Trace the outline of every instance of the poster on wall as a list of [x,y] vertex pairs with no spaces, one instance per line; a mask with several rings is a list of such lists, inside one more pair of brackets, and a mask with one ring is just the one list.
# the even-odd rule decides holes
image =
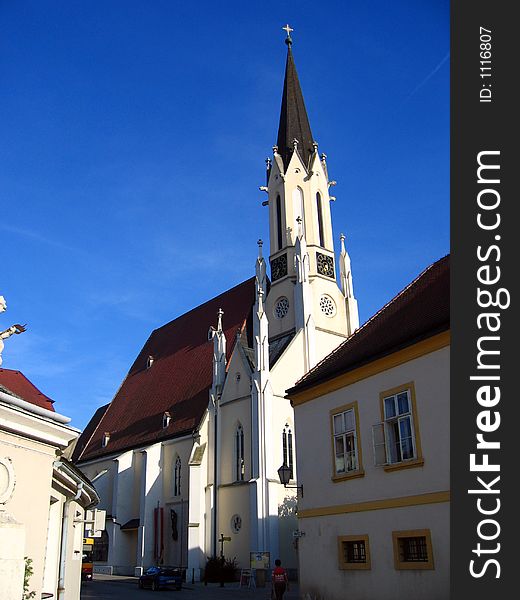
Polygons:
[[270,569],[270,552],[250,552],[250,565],[252,569]]

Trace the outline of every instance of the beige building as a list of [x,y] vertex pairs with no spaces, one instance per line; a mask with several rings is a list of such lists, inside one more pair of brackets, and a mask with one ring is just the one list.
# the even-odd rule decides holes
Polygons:
[[267,264],[260,241],[254,277],[153,331],[110,404],[97,412],[84,432],[75,457],[81,470],[94,479],[107,515],[107,532],[97,555],[96,569],[116,573],[139,573],[150,564],[163,563],[188,568],[188,578],[200,578],[208,557],[221,553],[221,535],[225,557],[235,557],[242,568],[251,566],[251,555],[267,553],[271,567],[277,557],[294,572],[298,564],[292,531],[297,528],[295,492],[280,485],[277,470],[285,462],[296,479],[293,411],[284,391],[359,327],[357,305],[353,293],[350,261],[342,238],[340,253],[335,255],[330,208],[329,181],[325,154],[320,156],[309,123],[291,48],[292,40],[287,38],[287,58],[277,141],[267,165],[267,186],[260,188],[266,194],[270,232],[269,255],[271,281],[267,280]]
[[449,319],[449,256],[432,265],[288,392],[294,411],[297,446],[298,482],[305,492],[298,502],[300,579],[302,593],[329,600],[397,600],[403,598],[422,600],[443,600],[449,597],[450,532],[449,527],[450,388],[449,383],[450,328]]
[[96,505],[99,499],[93,486],[69,460],[72,448],[81,433],[68,425],[70,419],[54,411],[51,400],[44,395],[20,372],[0,368],[0,587],[2,600],[21,600],[25,566],[24,557],[31,558],[33,573],[29,580],[28,592],[35,591],[35,598],[46,597],[62,600],[79,600],[84,527],[85,510]]

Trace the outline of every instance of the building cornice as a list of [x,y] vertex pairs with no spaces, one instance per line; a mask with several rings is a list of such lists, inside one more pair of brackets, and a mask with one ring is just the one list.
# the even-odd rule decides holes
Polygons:
[[299,510],[297,514],[298,519],[336,515],[376,510],[417,506],[428,504],[443,503],[450,501],[450,490],[408,496],[375,500],[339,505],[318,507]]
[[71,420],[64,416],[34,405],[0,391],[0,427],[5,430],[21,437],[41,442],[60,449],[66,448],[73,440],[79,437],[80,431],[66,424]]
[[369,363],[336,376],[326,381],[317,384],[298,393],[287,394],[292,405],[297,406],[354,383],[405,363],[435,351],[442,349],[450,344],[450,331],[448,330],[375,360]]

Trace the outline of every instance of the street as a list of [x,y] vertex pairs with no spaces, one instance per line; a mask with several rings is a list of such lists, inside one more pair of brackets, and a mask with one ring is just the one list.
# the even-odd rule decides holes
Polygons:
[[[217,584],[210,584],[206,585],[199,583],[194,584],[188,583],[184,584],[181,591],[165,590],[154,592],[148,589],[137,589],[137,578],[95,574],[95,580],[82,583],[81,592],[81,600],[116,600],[120,599],[129,600],[208,600],[271,600],[271,585],[263,588],[250,589],[245,587],[240,588],[238,583],[226,583],[224,589]],[[284,600],[297,600],[299,596],[296,584],[292,584],[289,591],[284,596]]]

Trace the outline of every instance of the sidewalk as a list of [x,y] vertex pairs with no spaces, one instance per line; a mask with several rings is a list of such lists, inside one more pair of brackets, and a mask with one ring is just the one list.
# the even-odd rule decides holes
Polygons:
[[[192,583],[189,581],[183,583],[182,592],[187,594],[185,600],[271,600],[271,584],[267,583],[265,587],[251,588],[244,586],[240,587],[238,582],[225,583],[223,588],[217,583],[210,583],[206,585],[202,582]],[[137,592],[137,577],[98,574],[94,574],[94,582],[115,584],[116,588],[122,591],[122,588],[134,587]],[[284,595],[284,600],[299,600],[298,585],[294,582],[290,582],[289,589]],[[116,595],[121,598],[121,593]]]

